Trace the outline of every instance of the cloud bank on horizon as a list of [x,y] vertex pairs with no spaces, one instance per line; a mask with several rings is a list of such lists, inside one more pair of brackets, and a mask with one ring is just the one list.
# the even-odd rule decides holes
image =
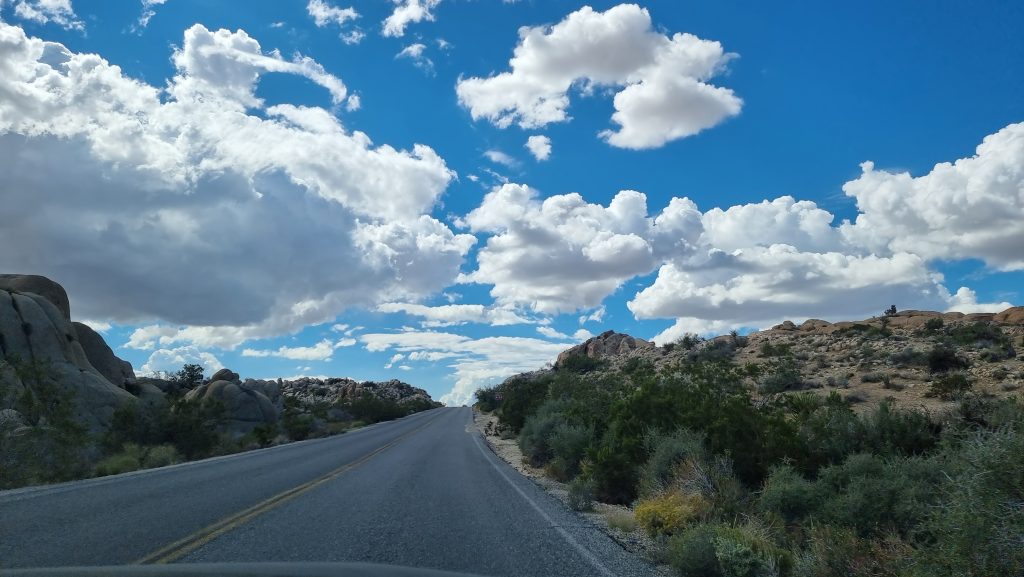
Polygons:
[[[1009,122],[983,138],[969,157],[931,160],[931,169],[921,173],[878,168],[867,158],[840,189],[853,208],[841,217],[815,200],[783,195],[718,207],[714,197],[621,189],[605,200],[548,187],[543,174],[586,140],[633,158],[744,120],[744,102],[756,98],[719,85],[737,57],[720,42],[657,27],[646,9],[628,3],[600,12],[586,6],[546,25],[523,25],[506,71],[478,77],[460,70],[447,104],[455,122],[493,125],[494,140],[520,127],[507,149],[533,157],[525,164],[485,137],[470,154],[443,157],[429,135],[377,127],[398,143],[377,142],[354,115],[379,106],[361,84],[354,94],[337,70],[310,54],[265,48],[256,31],[211,29],[198,22],[179,33],[166,80],[143,80],[100,55],[43,39],[51,25],[72,35],[87,32],[87,21],[67,0],[0,1],[0,172],[3,189],[0,240],[0,269],[51,275],[69,289],[76,315],[124,327],[123,349],[139,356],[142,371],[168,370],[196,361],[211,369],[251,361],[283,374],[297,361],[323,363],[312,370],[329,374],[332,362],[346,362],[342,370],[372,372],[350,350],[373,356],[375,372],[402,367],[408,378],[442,379],[430,390],[448,403],[462,404],[483,384],[542,365],[603,322],[611,306],[637,323],[663,323],[644,336],[665,343],[683,335],[768,326],[787,318],[845,319],[877,314],[882,306],[974,312],[1007,308],[1007,297],[980,302],[976,287],[951,284],[941,269],[946,263],[979,262],[986,275],[1020,275],[1024,267],[1024,123]],[[450,65],[427,57],[428,40],[404,41],[412,26],[455,16],[440,0],[396,0],[375,41],[431,74],[416,73],[415,82],[437,83]],[[356,8],[310,0],[301,18],[356,50]],[[607,96],[614,111],[597,131],[584,129],[570,111]],[[264,78],[300,79],[319,102],[263,92]],[[144,0],[140,29],[175,3]],[[452,194],[452,187],[485,183],[482,198]],[[558,129],[558,154],[547,132]]]

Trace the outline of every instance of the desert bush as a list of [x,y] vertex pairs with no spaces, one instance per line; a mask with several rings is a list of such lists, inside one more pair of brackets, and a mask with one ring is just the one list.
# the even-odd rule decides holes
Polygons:
[[939,345],[934,347],[928,352],[927,359],[929,370],[934,373],[941,372],[945,372],[967,368],[969,366],[969,362],[957,354],[956,350],[946,346]]
[[929,388],[928,395],[938,397],[945,400],[951,400],[965,393],[971,389],[972,385],[964,373],[950,373],[937,378],[933,380]]
[[527,418],[519,436],[519,445],[524,455],[534,467],[542,466],[554,457],[554,451],[550,441],[559,425],[565,425],[566,419],[564,413],[567,404],[563,401],[551,399],[544,402],[533,415]]
[[888,375],[878,372],[872,372],[861,375],[861,382],[868,383],[879,383],[888,380]]
[[569,508],[575,511],[588,511],[593,508],[594,492],[593,484],[590,480],[583,476],[578,476],[569,483],[567,499]]
[[578,374],[589,373],[601,369],[605,365],[604,361],[581,354],[575,354],[565,358],[557,365],[556,370],[566,372]]
[[147,451],[143,459],[143,464],[144,468],[151,468],[167,466],[181,462],[182,458],[175,447],[169,444],[147,447]]
[[565,423],[560,423],[555,428],[548,440],[554,460],[559,462],[565,472],[565,476],[570,478],[578,474],[580,470],[580,465],[588,448],[592,442],[593,428]]
[[605,513],[605,520],[610,527],[626,533],[634,532],[638,527],[638,524],[634,515],[631,511],[627,510],[614,509]]
[[101,460],[96,466],[96,476],[103,476],[114,475],[137,470],[142,468],[143,451],[141,447],[133,443],[126,443],[120,451]]
[[931,318],[926,321],[923,327],[925,332],[931,334],[936,333],[940,331],[944,328],[944,322],[942,318],[936,318]]
[[886,460],[872,454],[857,454],[850,457],[840,465],[834,465],[823,469],[816,483],[816,490],[821,500],[819,510],[812,515],[832,524],[851,528],[861,537],[878,537],[891,531],[904,536],[909,535],[912,529],[926,517],[931,503],[935,497],[935,488],[941,476],[941,465],[934,460],[918,457],[899,457]]
[[703,458],[705,453],[703,436],[695,434],[686,430],[679,430],[670,434],[660,434],[653,431],[649,431],[644,441],[645,448],[649,456],[640,469],[639,476],[639,494],[646,496],[653,496],[666,490],[671,483],[678,467],[685,459],[693,457]]
[[499,415],[499,419],[501,423],[510,427],[514,433],[518,433],[524,425],[527,417],[535,412],[547,397],[551,378],[521,378],[508,381],[501,386],[500,390],[503,396]]
[[769,341],[764,341],[759,350],[760,356],[765,357],[778,357],[789,356],[791,353],[791,345],[782,343],[774,344]]
[[1024,549],[1020,545],[1024,538],[1024,509],[1020,506],[1024,493],[1024,434],[1015,427],[1002,427],[994,431],[983,430],[970,435],[962,444],[949,450],[950,472],[944,476],[940,489],[941,501],[932,508],[924,526],[931,540],[930,546],[918,549],[916,559],[918,570],[915,575],[936,575],[995,576],[1024,574]]
[[755,524],[748,523],[744,525],[704,524],[695,525],[670,538],[667,545],[667,556],[670,565],[683,577],[697,576],[708,577],[766,577],[788,574],[792,564],[789,553],[774,544],[763,529]]
[[254,428],[251,434],[254,441],[262,448],[270,446],[279,433],[279,429],[276,423],[265,423]]
[[722,573],[715,552],[714,539],[716,535],[715,527],[707,524],[696,524],[675,535],[668,541],[666,554],[669,563],[681,577],[697,576],[708,577],[722,577]]
[[770,361],[764,369],[759,384],[760,392],[768,394],[803,389],[803,381],[799,370],[792,357],[782,357]]
[[688,351],[693,349],[698,345],[704,342],[704,338],[696,334],[690,333],[685,333],[683,336],[676,340],[676,345]]
[[482,411],[487,412],[491,412],[497,409],[501,403],[498,399],[501,387],[495,386],[493,387],[477,389],[475,393],[476,403],[476,407]]
[[895,365],[900,367],[913,366],[924,366],[929,362],[926,354],[912,347],[906,347],[900,351],[892,354],[890,357],[890,362]]
[[652,537],[663,535],[671,535],[706,514],[710,504],[699,494],[686,494],[676,491],[671,491],[655,496],[649,497],[638,502],[635,508],[634,512],[637,523]]
[[797,471],[789,465],[780,465],[773,469],[762,489],[758,499],[758,505],[762,511],[775,513],[788,523],[794,523],[802,520],[820,506],[818,493],[813,482],[805,478]]

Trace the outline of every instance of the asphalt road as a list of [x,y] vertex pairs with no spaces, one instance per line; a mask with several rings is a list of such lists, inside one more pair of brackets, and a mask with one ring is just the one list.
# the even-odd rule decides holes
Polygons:
[[493,455],[473,426],[470,408],[447,408],[434,410],[338,436],[146,471],[44,487],[0,492],[0,568],[145,563],[327,561],[370,562],[499,576],[651,575],[654,571]]

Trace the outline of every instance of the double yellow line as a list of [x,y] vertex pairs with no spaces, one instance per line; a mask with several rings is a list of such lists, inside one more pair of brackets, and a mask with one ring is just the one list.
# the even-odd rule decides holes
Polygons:
[[385,444],[356,460],[345,464],[317,478],[277,494],[253,506],[222,519],[137,560],[134,564],[164,564],[173,562],[196,550],[220,536],[269,511],[280,506],[289,501],[347,473],[429,425],[439,417],[435,416],[425,423]]

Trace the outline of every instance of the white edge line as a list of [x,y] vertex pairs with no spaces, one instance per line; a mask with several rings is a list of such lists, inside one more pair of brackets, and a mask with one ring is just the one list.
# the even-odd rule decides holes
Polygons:
[[552,528],[556,530],[568,543],[596,569],[603,575],[610,577],[616,577],[592,552],[581,544],[559,525],[524,491],[501,469],[491,457],[483,446],[479,433],[470,433],[477,447],[483,454],[487,461],[515,491],[537,511]]

